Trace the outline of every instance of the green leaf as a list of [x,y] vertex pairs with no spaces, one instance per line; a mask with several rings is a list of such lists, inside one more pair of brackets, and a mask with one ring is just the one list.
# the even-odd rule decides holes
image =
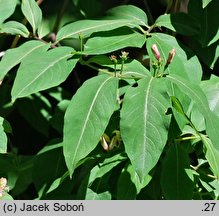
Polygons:
[[12,133],[12,128],[9,122],[5,119],[4,119],[3,123],[4,131],[7,133]]
[[[199,43],[193,43],[195,44],[194,49],[196,54],[207,66],[213,70],[219,58],[219,39],[218,41],[214,43],[209,46],[203,48]],[[217,68],[216,69],[217,71]]]
[[56,40],[57,39],[56,43],[57,43],[64,39],[71,38],[79,38],[79,36],[83,37],[84,38],[89,37],[92,33],[96,32],[107,31],[111,30],[124,26],[128,26],[133,23],[135,23],[135,20],[131,21],[126,19],[117,19],[113,20],[80,20],[73,23],[68,24],[63,27],[58,31]]
[[53,115],[51,119],[50,118],[50,123],[53,128],[56,129],[61,135],[63,132],[64,118],[64,114],[70,102],[71,101],[67,100],[63,99],[65,100],[60,101],[55,108],[54,114]]
[[69,47],[59,47],[49,51],[42,56],[39,56],[33,60],[21,65],[18,70],[17,74],[12,90],[12,99],[13,101],[19,98],[27,96],[32,94],[58,85],[64,81],[70,73],[77,62],[78,59],[68,59],[72,56],[71,51],[72,53],[73,49]]
[[198,22],[199,22],[201,27],[200,32],[197,36],[196,39],[200,42],[203,47],[209,46],[215,42],[219,39],[219,35],[218,20],[216,16],[215,16],[218,12],[219,5],[219,1],[212,1],[203,9],[202,3],[201,1],[191,0],[189,4],[188,11],[189,14],[196,18]]
[[3,176],[7,176],[8,183],[7,183],[10,189],[13,189],[18,178],[18,172],[19,172],[18,168],[19,164],[19,160],[17,156],[18,155],[16,155],[12,153],[7,153],[9,154],[0,154],[0,162],[1,166],[0,175]]
[[33,170],[33,181],[35,186],[37,190],[38,191],[43,188],[47,185],[48,186],[53,183],[56,179],[63,175],[66,170],[65,162],[64,159],[62,151],[62,144],[57,140],[55,140],[51,143],[50,143],[40,150],[36,156],[35,155]]
[[[191,117],[190,118],[189,118],[187,113],[185,113],[182,105],[179,100],[179,99],[174,96],[171,96],[172,106],[176,109],[171,111],[173,111],[173,114],[178,124],[178,125],[181,129],[181,130],[185,129],[185,126],[189,124],[195,132],[194,136],[195,134],[197,137],[197,132],[195,131],[200,131],[205,130],[205,122],[203,117],[197,109],[196,105],[192,107]],[[177,115],[176,111],[182,115],[179,116]],[[191,104],[190,102],[190,106],[191,108]],[[191,118],[191,121],[190,119]]]
[[17,173],[18,178],[16,181],[15,185],[13,188],[13,196],[16,197],[26,191],[28,187],[32,182],[32,176],[33,160],[34,156],[28,155],[29,156],[18,155],[20,156],[16,159],[20,162],[17,162],[17,170],[16,175]]
[[18,22],[14,21],[10,21],[5,23],[1,26],[0,27],[0,33],[6,33],[14,35],[20,35],[26,38],[29,36],[29,32],[27,28],[22,24]]
[[137,32],[135,32],[129,29],[119,29],[117,30],[108,32],[100,33],[96,36],[93,37],[89,39],[88,40],[84,47],[84,52],[82,53],[89,54],[102,54],[107,53],[127,47],[136,47],[141,48],[145,42],[146,38],[144,35]]
[[120,154],[116,154],[116,155],[109,157],[111,158],[106,158],[103,162],[103,163],[97,164],[99,165],[92,169],[91,174],[89,180],[89,184],[93,183],[97,178],[101,178],[102,177],[106,174],[108,173],[119,164],[125,160],[126,159],[128,159]]
[[219,178],[219,162],[218,164],[219,158],[219,150],[216,149],[212,144],[210,139],[203,135],[201,135],[202,140],[204,145],[205,145],[206,149],[206,159],[207,159],[214,174],[217,178],[218,180]]
[[202,7],[204,8],[213,0],[202,0]]
[[31,40],[33,41],[29,41],[23,44],[17,48],[15,48],[7,50],[5,54],[2,58],[0,62],[0,80],[3,80],[4,77],[7,73],[10,70],[15,66],[21,62],[25,62],[27,60],[32,61],[37,57],[42,55],[43,52],[44,54],[49,47],[49,44],[46,44],[40,41]]
[[4,193],[2,197],[0,197],[0,200],[14,200],[12,196],[7,193]]
[[48,193],[52,192],[53,191],[58,188],[61,184],[62,178],[60,177],[61,178],[57,178],[51,185],[47,192]]
[[16,104],[18,111],[21,115],[31,126],[42,134],[48,137],[49,133],[49,120],[51,116],[52,109],[51,105],[46,97],[39,93],[35,94],[17,101]]
[[161,57],[163,61],[163,67],[167,60],[169,52],[174,48],[176,49],[176,54],[173,60],[166,70],[165,72],[169,73],[170,74],[175,74],[195,83],[199,83],[201,81],[202,73],[202,68],[198,59],[196,56],[194,56],[193,52],[184,46],[184,45],[177,41],[175,37],[166,34],[160,33],[152,33],[150,38],[147,39],[147,49],[150,56],[153,61],[155,58],[151,50],[151,48],[152,44],[156,44],[160,52]]
[[159,16],[157,20],[155,21],[155,25],[159,27],[165,27],[171,30],[181,34],[183,35],[187,35],[189,36],[198,34],[200,29],[200,26],[196,19],[189,15],[185,13],[175,13],[173,14],[167,14]]
[[135,171],[134,167],[130,164],[128,164],[123,170],[119,178],[117,188],[117,199],[122,200],[131,200],[136,199],[136,195],[140,192],[140,190],[146,186],[152,178],[150,175],[147,175],[145,179],[144,180],[143,185],[140,181],[139,177]]
[[88,188],[87,191],[86,198],[84,199],[89,200],[111,200],[111,195],[109,191],[106,191],[101,193],[97,193],[92,190],[93,189]]
[[38,28],[38,35],[40,39],[48,35],[51,31],[51,24],[49,19],[43,19],[41,23]]
[[0,24],[2,23],[14,13],[17,3],[17,0],[10,0],[4,1],[6,0],[0,0]]
[[172,106],[180,113],[184,116],[186,117],[186,115],[180,102],[175,96],[171,96],[171,98]]
[[129,77],[137,77],[144,78],[146,76],[150,76],[150,73],[147,68],[143,66],[140,62],[136,60],[132,60],[131,62],[128,62],[124,64],[122,75]]
[[50,186],[47,192],[48,193],[49,193],[57,189],[63,182],[68,176],[69,178],[69,171],[66,171],[62,176],[62,177],[56,179]]
[[117,78],[106,75],[101,75],[86,81],[73,97],[66,111],[64,122],[64,135],[63,142],[64,154],[67,166],[70,172],[71,176],[78,162],[91,152],[96,146],[98,143],[102,134],[103,134],[106,127],[112,114],[117,106],[117,94],[118,82]]
[[107,15],[111,17],[113,20],[113,18],[116,19],[126,19],[131,21],[132,22],[135,20],[134,28],[137,24],[140,25],[146,26],[148,21],[147,18],[147,16],[144,11],[137,7],[132,5],[122,5],[113,8],[107,11]]
[[219,117],[219,77],[212,75],[210,79],[211,80],[206,80],[202,82],[201,83],[201,87],[205,94],[206,94],[210,109],[213,112]]
[[195,104],[193,107],[192,105],[191,116],[190,118],[192,123],[195,127],[197,131],[205,131],[206,128],[205,123],[205,119],[202,114],[201,114],[197,105]]
[[31,25],[33,29],[33,33],[36,34],[36,31],[41,24],[42,18],[42,13],[40,8],[35,0],[22,0],[21,9],[24,15],[28,21]]
[[103,2],[102,2],[98,0],[82,0],[84,1],[78,0],[73,0],[74,4],[74,6],[78,11],[80,8],[80,13],[83,17],[87,17],[91,18],[92,17],[98,17],[102,15],[103,9],[105,9]]
[[181,90],[181,91],[186,93],[197,106],[202,114],[205,118],[206,124],[206,130],[208,135],[212,142],[214,147],[219,150],[218,135],[219,122],[219,118],[213,113],[211,111],[208,105],[208,102],[206,97],[201,88],[197,85],[189,83],[188,81],[176,75],[170,75],[166,77],[166,78],[177,85]]
[[165,199],[172,200],[186,200],[192,199],[193,195],[193,189],[194,187],[192,170],[190,170],[188,154],[185,151],[180,145],[173,143],[172,143],[165,157],[163,164],[163,168],[161,174],[161,185],[164,195]]
[[[109,177],[113,175],[114,170],[118,167],[119,170],[119,167],[117,166],[126,160],[127,160],[127,157],[121,154],[117,154],[105,159],[102,163],[99,163],[91,170],[89,178],[89,184],[88,182],[89,188],[87,189],[86,190],[87,194],[86,195],[86,199],[98,199],[99,196],[103,190],[107,192],[109,191],[107,191],[110,187],[109,181]],[[90,193],[89,189],[92,188],[92,193]]]
[[144,178],[149,172],[156,164],[161,154],[166,143],[167,137],[167,127],[169,124],[170,118],[165,114],[169,105],[169,99],[166,92],[166,82],[162,79],[156,79],[152,77],[146,77],[138,82],[138,86],[129,88],[125,95],[122,109],[121,114],[121,135],[125,146],[126,152],[139,177],[141,182],[142,182]]
[[208,183],[214,188],[214,193],[217,200],[219,197],[219,182],[216,178],[215,180]]
[[4,118],[0,117],[0,154],[2,153],[6,153],[7,151],[7,138],[4,127]]

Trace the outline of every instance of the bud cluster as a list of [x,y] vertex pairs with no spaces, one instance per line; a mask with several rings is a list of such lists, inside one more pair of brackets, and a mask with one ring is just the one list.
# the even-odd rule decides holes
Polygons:
[[[120,73],[121,75],[123,71],[123,67],[125,62],[128,58],[129,52],[121,51],[121,55],[119,56],[121,60],[121,66]],[[113,55],[112,56],[111,54],[110,59],[114,64],[115,74],[115,76],[117,76],[116,73],[116,66],[118,62],[117,56]]]
[[116,56],[115,55],[111,55],[110,58],[111,61],[115,64],[117,64],[118,61]]
[[[154,69],[154,76],[159,77],[163,75],[165,73],[160,73],[160,70],[162,65],[162,61],[160,53],[158,48],[156,44],[152,44],[151,49],[153,54],[157,61],[155,63],[154,61],[152,65]],[[176,53],[176,49],[173,49],[169,52],[168,57],[165,64],[164,70],[170,65],[173,60]]]
[[123,60],[121,61],[126,61],[128,58],[129,52],[121,51],[121,54],[123,54],[119,57]]

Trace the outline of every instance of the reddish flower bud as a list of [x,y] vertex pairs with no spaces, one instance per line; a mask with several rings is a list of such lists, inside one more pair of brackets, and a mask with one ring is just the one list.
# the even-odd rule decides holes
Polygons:
[[110,58],[111,61],[115,64],[117,64],[118,61],[116,56],[115,55],[111,55]]
[[160,60],[160,53],[158,49],[156,44],[153,44],[151,48],[154,55],[157,60]]
[[166,63],[168,65],[171,63],[176,53],[176,50],[174,49],[172,49],[169,53]]

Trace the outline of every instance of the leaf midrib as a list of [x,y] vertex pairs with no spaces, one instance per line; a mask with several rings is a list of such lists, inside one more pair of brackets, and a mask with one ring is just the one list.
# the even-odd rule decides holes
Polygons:
[[4,74],[12,68],[21,62],[22,60],[23,59],[27,56],[32,52],[37,49],[45,45],[46,44],[42,43],[38,45],[33,47],[27,52],[22,56],[15,61],[13,65],[7,65],[9,66],[5,71],[4,69],[4,73],[0,72],[3,74]]
[[51,67],[52,67],[58,62],[69,56],[70,58],[71,54],[66,54],[68,55],[63,56],[55,61],[51,63],[43,70],[27,85],[17,94],[16,98],[18,98],[21,93],[26,89],[38,79],[43,74]]
[[[149,93],[150,93],[151,83],[153,81],[153,77],[151,77],[151,79],[149,81],[148,86],[146,90],[147,94],[146,92],[144,107],[145,107],[144,112],[144,134],[143,138],[144,137],[143,151],[145,154],[146,150],[146,145],[147,139],[146,141],[147,137],[147,123],[148,109]],[[141,170],[145,170],[145,156],[143,159],[143,169]],[[141,180],[141,177],[140,178]]]
[[[29,33],[25,31],[26,29],[17,28],[13,27],[10,27],[6,26],[6,29],[15,31],[16,32],[20,31],[21,32],[28,35],[27,33]],[[19,27],[21,27],[20,25]],[[3,28],[3,30],[4,30],[4,29]]]
[[33,24],[32,22],[33,28],[34,33],[36,29],[35,20],[32,9],[30,5],[30,4],[29,0],[25,2],[27,2],[28,9],[29,8],[32,20]]
[[[58,43],[62,40],[73,36],[74,35],[79,35],[77,34],[82,33],[92,29],[99,28],[105,26],[111,25],[114,24],[121,22],[121,20],[112,20],[113,22],[107,24],[107,25],[104,23],[104,19],[103,22],[103,24],[97,25],[90,27],[82,29],[79,30],[69,34],[65,35],[57,40],[55,43],[57,44]],[[126,23],[127,23],[127,19],[123,19],[123,22]],[[130,23],[130,24],[135,22],[135,20],[131,22]],[[98,21],[102,21],[102,20],[96,20]]]
[[[123,37],[120,39],[115,41],[115,42],[108,44],[107,44],[104,46],[102,46],[96,49],[92,49],[94,50],[93,52],[91,48],[91,50],[89,50],[89,46],[88,45],[88,49],[83,52],[87,53],[86,52],[89,54],[90,53],[95,54],[93,53],[100,54],[103,52],[98,52],[99,50],[103,50],[107,48],[107,47],[111,47],[121,43],[124,41],[126,41],[134,37],[139,36],[137,33],[132,33],[132,34],[125,36],[127,37]],[[107,52],[113,51],[111,50],[115,50],[113,49],[108,51]],[[104,51],[103,53],[105,53]],[[89,44],[89,41],[88,42]]]
[[110,77],[106,79],[100,86],[95,95],[88,111],[86,117],[82,128],[80,137],[79,138],[75,149],[74,154],[72,158],[71,164],[74,165],[74,162],[79,148],[84,132],[86,128],[87,123],[89,119],[90,114],[96,101],[97,97],[98,96],[101,89],[102,89],[106,82],[113,78],[114,77]]

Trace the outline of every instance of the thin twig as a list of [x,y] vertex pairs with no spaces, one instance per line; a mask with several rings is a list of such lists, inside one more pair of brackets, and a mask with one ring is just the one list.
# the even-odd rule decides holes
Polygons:
[[[214,179],[218,179],[216,176],[209,174],[201,172],[203,173],[200,173],[210,178]],[[201,164],[197,166],[190,165],[191,168],[197,172],[198,172],[199,167],[203,164]]]
[[144,3],[147,14],[149,21],[150,24],[153,24],[154,22],[154,20],[149,6],[147,0],[143,0],[143,4]]
[[63,3],[62,7],[58,15],[57,14],[57,19],[56,20],[53,28],[53,32],[56,34],[58,31],[61,21],[67,7],[69,0],[65,0]]
[[127,76],[117,73],[114,71],[114,73],[112,72],[107,71],[109,70],[101,69],[89,63],[86,63],[88,62],[82,60],[81,63],[83,65],[85,65],[101,73],[103,73],[107,74],[111,76],[115,76],[121,79],[136,79],[138,80],[143,78],[144,77],[132,76]]

